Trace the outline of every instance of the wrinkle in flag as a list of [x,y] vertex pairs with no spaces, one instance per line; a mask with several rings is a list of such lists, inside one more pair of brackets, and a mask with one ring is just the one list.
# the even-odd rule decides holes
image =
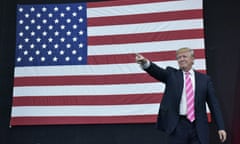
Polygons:
[[180,0],[175,1],[159,0],[121,0],[114,1],[87,3],[49,4],[21,5],[17,5],[16,34],[16,52],[14,72],[13,100],[11,116],[11,125],[34,125],[79,124],[102,124],[125,123],[155,123],[165,85],[147,75],[135,62],[135,53],[140,53],[147,57],[159,65],[163,67],[169,66],[178,67],[175,59],[175,51],[182,47],[189,47],[194,49],[195,53],[195,61],[194,68],[199,71],[205,72],[206,68],[205,60],[202,1],[198,0]]

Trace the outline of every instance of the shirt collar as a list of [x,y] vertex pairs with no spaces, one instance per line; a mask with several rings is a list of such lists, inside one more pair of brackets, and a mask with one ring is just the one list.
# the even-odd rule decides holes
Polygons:
[[[195,70],[191,69],[187,72],[189,72],[192,77],[194,75],[194,71]],[[185,71],[182,72],[185,74]]]

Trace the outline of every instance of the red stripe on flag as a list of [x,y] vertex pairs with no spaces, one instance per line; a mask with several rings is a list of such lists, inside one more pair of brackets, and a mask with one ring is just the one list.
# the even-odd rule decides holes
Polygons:
[[195,29],[193,30],[182,30],[174,31],[158,32],[152,33],[134,34],[124,34],[120,35],[102,36],[92,36],[88,38],[89,45],[95,45],[114,44],[118,44],[135,43],[140,42],[159,41],[175,40],[184,39],[189,39],[202,38],[204,37],[204,33],[202,29]]
[[81,76],[56,76],[28,77],[21,77],[15,78],[14,85],[15,86],[46,86],[65,85],[92,85],[111,84],[124,84],[137,83],[152,82],[156,82],[156,80],[144,73],[145,74],[132,74],[112,75],[102,75],[96,76],[98,75],[90,76],[85,76],[87,75]]
[[113,16],[103,17],[89,18],[88,21],[88,26],[98,26],[111,25],[130,24],[144,23],[151,22],[157,22],[175,20],[180,20],[191,19],[202,18],[202,11],[201,9],[199,10],[190,10],[169,12],[165,12],[148,14],[131,15],[125,16]]
[[66,117],[68,116],[60,117],[57,116],[53,117],[49,117],[51,116],[45,117],[12,117],[11,121],[11,125],[41,125],[64,124],[107,124],[126,123],[155,123],[156,121],[157,115],[142,115],[140,116],[100,116],[80,117]]
[[[88,64],[94,65],[99,64],[116,64],[131,63],[135,62],[135,54],[123,54],[121,55],[105,55],[89,56],[88,59]],[[152,60],[153,61],[161,61],[172,60],[176,60],[176,51],[164,51],[162,52],[158,52],[140,53],[142,54],[146,57]],[[195,56],[196,59],[201,58],[205,58],[205,51],[203,48],[199,48],[194,50]]]
[[207,73],[206,70],[195,70],[201,73],[206,74]]
[[112,105],[133,104],[145,104],[156,103],[160,103],[160,102],[162,98],[162,93],[157,93],[153,94],[141,94],[121,95],[101,96],[40,96],[14,97],[13,100],[13,106],[46,106],[73,105]]

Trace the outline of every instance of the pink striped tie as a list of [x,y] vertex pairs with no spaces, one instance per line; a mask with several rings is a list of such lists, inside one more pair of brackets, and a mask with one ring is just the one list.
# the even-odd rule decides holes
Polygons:
[[189,122],[193,122],[195,119],[194,104],[194,95],[192,82],[190,78],[190,73],[188,72],[184,73],[186,74],[185,81],[186,92],[187,104],[187,118],[191,121]]

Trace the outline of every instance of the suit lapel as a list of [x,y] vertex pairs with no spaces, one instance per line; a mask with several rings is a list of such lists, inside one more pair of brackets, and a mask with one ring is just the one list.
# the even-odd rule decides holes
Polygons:
[[199,87],[198,89],[199,85],[200,87],[199,81],[200,83],[199,76],[198,72],[194,71],[195,77],[195,94],[194,92],[195,96],[195,110],[198,106],[197,107],[198,103],[199,100],[197,99],[199,99],[198,94]]

